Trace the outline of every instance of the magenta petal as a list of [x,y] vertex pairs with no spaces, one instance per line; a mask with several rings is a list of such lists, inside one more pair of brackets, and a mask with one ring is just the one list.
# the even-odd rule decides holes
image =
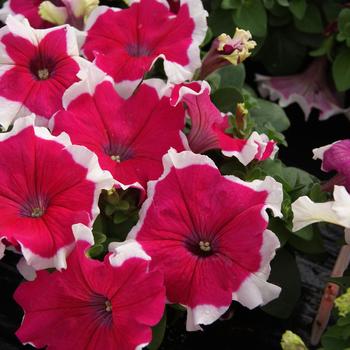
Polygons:
[[[237,300],[248,306],[263,304],[277,297],[279,288],[266,282],[269,261],[273,258],[274,251],[278,246],[278,239],[272,234],[264,238],[268,221],[265,209],[270,206],[278,216],[282,198],[282,187],[271,178],[251,183],[247,183],[233,177],[223,177],[209,158],[186,151],[179,153],[172,150],[163,158],[164,172],[158,181],[151,181],[148,186],[148,197],[141,210],[139,223],[132,230],[129,236],[135,238],[152,258],[152,265],[164,271],[167,296],[170,302],[184,304],[188,310],[188,330],[198,329],[200,323],[209,324],[216,320],[230,305],[233,293],[238,293]],[[247,281],[252,284],[256,294],[242,301],[240,291]],[[261,281],[252,281],[252,275],[261,277]],[[266,244],[270,249],[265,248]]]
[[339,174],[334,178],[335,182],[332,184],[343,185],[346,187],[349,192],[350,188],[350,140],[340,140],[330,145],[324,146],[320,148],[314,150],[314,159],[322,159],[322,170],[329,172],[331,171],[335,171]]
[[255,159],[262,160],[273,156],[277,149],[274,142],[268,140],[267,136],[263,134],[259,135],[257,132],[252,133],[248,139],[239,139],[228,135],[225,132],[229,127],[228,115],[221,113],[212,102],[210,98],[210,85],[205,81],[200,82],[183,83],[175,86],[172,92],[171,102],[175,107],[179,102],[183,102],[187,107],[188,114],[191,120],[191,129],[188,135],[188,142],[191,150],[197,153],[203,153],[212,149],[220,149],[225,156],[232,157],[237,157],[242,164],[246,165]]
[[56,267],[60,269],[65,266],[65,258],[73,247],[75,242],[75,238],[72,231],[72,225],[78,223],[91,224],[99,212],[97,205],[99,195],[102,188],[110,189],[113,185],[113,181],[108,173],[104,173],[98,166],[96,156],[90,152],[78,146],[72,146],[64,135],[54,139],[46,129],[33,127],[33,118],[28,117],[16,121],[11,131],[0,135],[0,149],[2,156],[0,162],[0,206],[2,213],[0,221],[0,232],[5,239],[15,246],[20,246],[27,263],[37,269]]
[[207,29],[206,20],[206,14],[200,1],[194,0],[183,0],[176,15],[171,12],[167,4],[156,0],[143,0],[132,2],[129,8],[121,10],[106,9],[106,10],[96,9],[87,23],[87,37],[83,46],[83,52],[90,61],[96,58],[96,64],[102,69],[112,76],[116,83],[127,81],[140,81],[145,73],[149,70],[157,58],[162,57],[165,61],[164,65],[165,71],[171,81],[180,82],[191,78],[194,72],[200,65],[199,46],[204,38]]
[[[149,180],[158,178],[162,171],[161,157],[172,147],[180,151],[184,149],[181,135],[181,131],[184,127],[184,110],[182,106],[172,107],[166,94],[166,85],[159,80],[146,80],[130,98],[126,100],[121,99],[116,92],[112,83],[102,77],[98,80],[96,71],[91,71],[88,79],[71,87],[65,94],[66,111],[59,112],[54,118],[52,130],[54,135],[64,132],[68,133],[73,143],[85,146],[97,154],[101,167],[110,171],[115,179],[123,184],[128,185],[138,182],[144,187]],[[90,86],[94,86],[93,92],[89,92]]]
[[35,30],[29,26],[28,21],[21,21],[16,18],[9,16],[6,26],[0,29],[0,53],[3,58],[0,64],[0,98],[4,108],[0,111],[0,124],[6,129],[15,119],[28,115],[31,111],[41,118],[43,123],[62,107],[62,96],[66,89],[78,80],[77,74],[84,59],[80,58],[74,30],[67,26],[43,30]]
[[[79,241],[76,248],[68,258],[68,269],[61,272],[55,272],[50,274],[45,271],[40,271],[35,281],[22,283],[16,291],[14,296],[16,301],[21,305],[25,312],[25,316],[17,335],[24,344],[29,342],[37,347],[48,346],[47,350],[54,349],[97,350],[112,349],[120,349],[131,350],[151,342],[151,327],[159,321],[163,313],[165,300],[163,281],[162,275],[156,271],[149,270],[149,262],[138,253],[139,248],[132,243],[128,244],[120,254],[116,248],[116,260],[112,254],[106,257],[103,262],[86,258],[85,251],[89,244]],[[128,257],[118,264],[119,255],[125,253],[126,249]]]

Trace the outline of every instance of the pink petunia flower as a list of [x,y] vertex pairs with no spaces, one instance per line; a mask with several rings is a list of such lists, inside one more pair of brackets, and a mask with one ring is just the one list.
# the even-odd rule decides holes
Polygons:
[[232,38],[228,34],[223,33],[218,37],[214,39],[208,52],[203,59],[202,66],[199,75],[199,79],[204,79],[210,74],[218,69],[230,64],[237,65],[241,63],[251,55],[251,51],[256,47],[256,42],[252,40],[251,32],[236,28],[235,32]]
[[250,308],[264,304],[277,297],[281,288],[266,282],[270,272],[269,264],[279,246],[279,240],[271,231],[267,230],[268,220],[266,209],[270,208],[276,216],[281,216],[280,208],[282,200],[282,186],[269,176],[263,181],[245,182],[233,176],[222,176],[210,158],[187,151],[179,153],[171,149],[163,158],[164,172],[159,180],[148,183],[148,198],[144,203],[140,213],[140,220],[130,233],[128,238],[135,238],[152,258],[152,264],[164,272],[168,300],[172,303],[179,303],[187,307],[187,330],[200,330],[200,324],[210,324],[220,317],[229,307],[233,299]]
[[[21,17],[25,17],[29,22],[32,27],[37,29],[46,28],[52,27],[52,23],[46,21],[42,19],[39,13],[39,6],[45,0],[9,0],[4,3],[2,8],[0,10],[0,20],[4,22],[6,21],[8,15],[16,15]],[[62,5],[62,1],[58,0],[51,0],[53,4],[58,6]]]
[[37,270],[54,267],[58,269],[65,268],[66,264],[66,257],[74,247],[75,239],[71,228],[74,223],[82,223],[90,226],[99,212],[98,201],[101,190],[113,187],[114,181],[109,173],[100,169],[96,155],[84,147],[72,145],[67,135],[63,134],[57,137],[52,136],[45,127],[33,127],[34,117],[24,117],[15,122],[13,128],[10,132],[0,134],[0,151],[1,155],[0,168],[0,208],[1,212],[0,223],[0,241],[5,240],[16,247],[19,247],[27,263]]
[[349,111],[350,109],[345,109],[341,107],[341,102],[339,97],[336,93],[334,88],[332,89],[328,80],[327,71],[327,60],[323,59],[316,59],[311,64],[303,73],[294,75],[286,76],[269,77],[257,74],[256,79],[258,86],[258,90],[263,97],[270,97],[271,100],[278,100],[280,106],[285,107],[293,103],[297,103],[303,111],[305,116],[306,121],[309,116],[313,107],[320,111],[319,120],[325,120],[334,115],[345,113]]
[[182,106],[172,107],[169,102],[169,90],[161,80],[157,79],[146,80],[142,83],[133,96],[126,100],[122,99],[115,90],[113,84],[101,70],[93,69],[88,71],[87,76],[80,82],[75,84],[65,92],[63,99],[64,111],[58,112],[50,122],[50,128],[55,136],[63,131],[67,132],[74,144],[84,145],[97,154],[101,167],[110,171],[115,179],[126,185],[137,182],[145,187],[148,180],[158,178],[162,172],[162,157],[172,146],[180,151],[184,149],[182,130],[184,126],[185,113]]
[[273,158],[278,149],[275,141],[270,141],[266,135],[253,132],[248,139],[244,139],[234,138],[224,132],[230,127],[228,118],[230,117],[220,112],[210,100],[210,85],[205,81],[198,81],[196,82],[186,83],[175,86],[172,92],[171,101],[172,105],[177,106],[181,101],[186,104],[191,122],[191,129],[188,135],[188,142],[192,151],[196,153],[202,153],[212,149],[220,149],[224,155],[230,157],[235,156],[242,164],[246,165],[255,159],[260,160],[264,160],[270,157]]
[[81,67],[90,63],[84,59],[80,57],[76,37],[73,28],[66,26],[43,30],[33,30],[26,20],[21,21],[9,15],[6,26],[0,29],[0,53],[1,57],[0,64],[0,123],[5,129],[17,118],[27,115],[32,112],[41,117],[41,123],[45,123],[58,110],[62,108],[62,94],[71,85],[78,80],[77,75]]
[[37,29],[48,28],[56,25],[69,24],[79,29],[83,29],[86,20],[93,9],[98,6],[100,0],[51,0],[47,1],[41,0],[8,0],[0,10],[0,20],[5,21],[8,15],[15,15],[26,18],[32,27]]
[[166,0],[141,0],[132,2],[130,7],[122,10],[103,6],[97,8],[90,16],[86,26],[87,36],[82,49],[86,57],[91,61],[95,59],[97,66],[112,76],[117,84],[118,91],[124,96],[129,96],[141,80],[146,72],[148,72],[158,58],[163,58],[165,72],[171,82],[179,83],[192,78],[193,73],[201,64],[199,47],[205,36],[207,29],[206,18],[207,14],[200,0],[181,0],[177,15],[170,11],[169,6]]
[[[110,350],[115,349],[132,350],[141,349],[151,341],[152,335],[151,327],[158,323],[162,316],[165,302],[165,293],[162,274],[157,271],[149,270],[149,258],[136,242],[128,242],[121,245],[111,254],[107,255],[103,262],[86,257],[85,250],[89,247],[89,243],[79,240],[76,248],[68,258],[68,269],[61,272],[48,273],[47,271],[40,271],[35,281],[22,283],[15,292],[14,297],[24,310],[25,314],[22,324],[16,334],[23,343],[29,343],[38,348],[74,350]],[[85,227],[78,225],[74,231],[89,231],[85,235],[90,231]]]
[[[344,185],[349,192],[350,190],[350,140],[340,140],[332,144],[317,148],[313,150],[314,155],[314,159],[322,159],[322,170],[328,172],[332,171],[336,171],[337,175],[332,179],[330,180],[328,185]],[[324,188],[330,190],[332,188]]]

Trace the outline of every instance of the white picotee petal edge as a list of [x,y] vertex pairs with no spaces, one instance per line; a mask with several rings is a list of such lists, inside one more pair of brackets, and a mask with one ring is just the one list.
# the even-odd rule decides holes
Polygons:
[[123,242],[114,242],[110,243],[108,249],[112,253],[109,258],[110,264],[117,267],[121,266],[126,260],[133,258],[137,258],[149,261],[151,260],[151,257],[145,252],[140,244],[134,240],[130,239]]
[[200,51],[199,45],[203,42],[206,35],[208,29],[207,20],[208,13],[204,8],[201,0],[180,0],[180,7],[187,5],[189,10],[189,14],[195,23],[195,27],[192,36],[192,42],[187,51],[187,54],[189,58],[189,64],[185,66],[180,65],[166,60],[164,62],[164,69],[167,75],[170,82],[179,83],[192,78],[195,71],[197,69],[201,66]]
[[36,271],[32,266],[28,265],[28,264],[24,257],[22,257],[19,261],[16,266],[18,271],[23,277],[25,279],[28,281],[33,281],[36,279],[37,275]]
[[[183,100],[184,96],[188,95],[199,96],[203,94],[205,90],[208,90],[208,93],[210,96],[211,88],[208,82],[204,80],[205,81],[195,81],[191,84],[196,83],[200,88],[198,92],[187,86],[181,86],[178,92],[178,96],[176,100],[175,99],[171,99],[170,103],[174,106],[176,106]],[[172,87],[174,86],[173,84]]]
[[323,163],[324,153],[327,151],[334,145],[339,141],[334,142],[334,143],[317,148],[313,149],[313,159],[317,160],[318,159],[322,160],[322,164],[321,168],[324,172],[325,170],[323,166]]
[[229,306],[217,307],[213,305],[209,304],[202,304],[204,305],[199,305],[193,308],[186,307],[187,311],[186,328],[187,331],[195,331],[202,330],[201,325],[208,325],[214,322],[218,319],[228,310]]
[[76,241],[84,241],[90,244],[91,246],[94,245],[94,237],[91,228],[83,224],[79,223],[77,224],[73,224],[72,227],[73,234],[75,238]]
[[283,217],[281,210],[282,203],[283,199],[283,188],[282,184],[278,182],[273,178],[267,175],[264,180],[256,180],[249,182],[244,181],[239,178],[232,175],[224,176],[231,181],[253,189],[255,191],[266,191],[268,194],[265,205],[262,209],[261,213],[264,219],[268,222],[268,215],[266,212],[267,208],[272,210],[274,216],[279,217]]
[[309,197],[303,196],[297,199],[292,205],[292,210],[294,215],[293,222],[293,231],[297,231],[311,224],[318,222],[328,222],[342,226],[346,228],[350,228],[350,195],[343,186],[334,186],[334,194],[333,192],[334,201],[331,201],[323,203],[314,203]]
[[[77,82],[72,85],[64,92],[62,100],[63,108],[66,109],[68,108],[69,104],[81,95],[86,93],[92,96],[94,95],[96,87],[103,82],[107,81],[112,83],[113,81],[109,76],[97,67],[92,64],[84,68],[79,71],[78,76],[81,81]],[[53,125],[49,124],[49,126],[51,130]]]
[[111,10],[115,12],[119,11],[122,9],[106,6],[98,6],[93,10],[89,16],[84,29],[85,31],[86,32],[90,30],[91,28],[96,22],[99,16],[103,15],[103,14],[109,10]]
[[2,239],[4,239],[4,237],[0,237],[0,261],[4,256],[5,248],[6,248],[4,244],[2,243]]
[[276,251],[280,246],[280,242],[275,234],[269,230],[265,230],[263,234],[263,243],[260,252],[262,258],[259,269],[256,273],[250,274],[237,291],[233,293],[233,300],[236,300],[250,309],[252,309],[260,305],[264,305],[278,297],[281,291],[280,287],[270,283],[267,280],[270,274],[270,261],[274,258]]
[[8,15],[13,14],[12,10],[11,10],[9,5],[9,1],[6,1],[3,5],[1,9],[0,10],[0,21],[4,23],[5,23],[8,16]]

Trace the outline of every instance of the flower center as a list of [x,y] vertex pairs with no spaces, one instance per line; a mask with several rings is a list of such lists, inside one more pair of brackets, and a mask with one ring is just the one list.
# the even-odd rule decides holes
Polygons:
[[49,201],[46,196],[42,196],[41,195],[33,197],[27,199],[27,200],[20,209],[20,215],[25,217],[32,218],[38,218],[42,217],[45,213],[48,207],[49,203]]
[[151,52],[151,50],[147,47],[141,44],[129,44],[126,46],[126,50],[129,55],[135,57],[149,56]]
[[52,75],[54,71],[55,67],[55,63],[52,59],[40,56],[38,56],[33,59],[30,63],[29,68],[31,72],[35,79],[41,81],[49,79]]
[[210,252],[211,250],[210,242],[208,242],[200,241],[199,244],[200,251],[201,250],[205,252]]
[[117,163],[120,163],[133,157],[133,152],[131,148],[130,147],[118,144],[112,144],[114,145],[109,145],[105,147],[104,146],[105,154],[109,155],[111,159]]
[[110,156],[112,160],[117,162],[118,163],[122,162],[121,161],[121,159],[119,155],[112,155]]
[[112,310],[112,305],[110,301],[108,300],[105,301],[105,307],[106,305],[105,309],[107,312],[111,312]]
[[40,80],[45,80],[49,78],[50,74],[48,69],[46,68],[42,69],[39,69],[37,72],[37,76],[39,79]]
[[34,218],[40,217],[44,214],[44,210],[43,208],[35,207],[37,208],[33,208],[31,215],[31,217],[36,217]]
[[185,243],[186,248],[194,255],[204,258],[212,255],[215,254],[215,242],[207,239],[204,239],[196,234],[192,235],[192,237],[191,235]]
[[103,324],[107,326],[111,326],[113,322],[112,306],[112,302],[106,296],[99,294],[95,294],[95,293],[91,295],[91,298],[88,306],[92,309],[91,310],[95,315],[99,321]]

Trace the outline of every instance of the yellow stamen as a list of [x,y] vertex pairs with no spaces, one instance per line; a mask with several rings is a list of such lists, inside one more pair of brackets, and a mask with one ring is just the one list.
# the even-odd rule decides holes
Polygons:
[[44,68],[45,69],[39,69],[37,73],[37,75],[40,80],[44,80],[48,79],[50,74],[49,73],[48,69]]
[[119,164],[121,161],[121,159],[119,155],[111,155],[111,159],[114,161],[118,162]]
[[200,241],[199,244],[200,249],[203,251],[207,252],[211,251],[211,247],[209,242]]
[[111,312],[112,310],[112,305],[110,301],[108,299],[105,303],[106,309],[107,312]]

